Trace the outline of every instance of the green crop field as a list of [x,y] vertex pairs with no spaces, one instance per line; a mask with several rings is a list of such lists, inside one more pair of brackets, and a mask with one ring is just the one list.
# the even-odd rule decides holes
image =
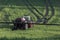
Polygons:
[[[11,25],[5,24],[7,25],[0,25],[0,40],[60,40],[60,26],[54,25],[35,25],[31,28],[26,30],[15,30],[13,31],[11,30],[13,26]],[[19,17],[21,17],[25,15],[27,15],[31,16],[33,21],[36,21],[37,19],[37,17],[35,15],[35,14],[34,14],[30,11],[26,5],[26,2],[27,0],[0,0],[0,22],[3,21],[11,21]],[[60,0],[51,0],[52,4],[54,7],[55,12],[54,16],[50,19],[48,23],[57,23],[58,24],[59,23],[60,25]],[[28,0],[35,8],[44,15],[45,15],[46,8],[45,7],[45,1],[43,0]],[[39,18],[42,18],[41,15],[39,15],[32,7],[31,9],[36,13],[37,16],[38,14]],[[51,12],[51,11],[50,9],[49,12],[49,16]],[[48,15],[47,17],[49,17]],[[28,2],[27,3],[28,5]],[[29,7],[30,7],[30,6],[29,5]]]
[[35,26],[29,29],[25,30],[17,30],[13,31],[11,30],[12,26],[1,26],[0,31],[0,40],[60,40],[60,26],[51,26],[39,25],[35,25]]

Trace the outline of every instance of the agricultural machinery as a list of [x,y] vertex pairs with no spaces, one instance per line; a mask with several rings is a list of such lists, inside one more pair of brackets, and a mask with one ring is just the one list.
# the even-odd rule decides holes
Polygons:
[[32,27],[32,22],[30,18],[30,16],[24,16],[20,18],[16,18],[13,22],[14,26],[12,30],[21,29],[27,29]]

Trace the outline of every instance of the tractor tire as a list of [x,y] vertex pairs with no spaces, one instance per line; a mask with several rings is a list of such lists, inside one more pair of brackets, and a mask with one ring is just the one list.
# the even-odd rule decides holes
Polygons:
[[22,29],[27,30],[28,28],[28,24],[25,24],[24,28]]
[[13,30],[17,30],[17,27],[13,27],[12,30],[13,32]]

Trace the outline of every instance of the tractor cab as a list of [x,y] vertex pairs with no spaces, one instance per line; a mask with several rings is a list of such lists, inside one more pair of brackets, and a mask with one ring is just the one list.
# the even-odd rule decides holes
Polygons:
[[24,16],[22,17],[26,19],[26,21],[30,21],[31,20],[30,16]]

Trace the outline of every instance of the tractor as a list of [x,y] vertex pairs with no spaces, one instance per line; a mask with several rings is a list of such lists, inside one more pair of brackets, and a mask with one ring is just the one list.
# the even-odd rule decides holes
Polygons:
[[13,26],[12,30],[23,29],[24,30],[32,27],[32,20],[31,22],[30,16],[22,16],[24,17],[17,18],[13,21],[14,27]]

